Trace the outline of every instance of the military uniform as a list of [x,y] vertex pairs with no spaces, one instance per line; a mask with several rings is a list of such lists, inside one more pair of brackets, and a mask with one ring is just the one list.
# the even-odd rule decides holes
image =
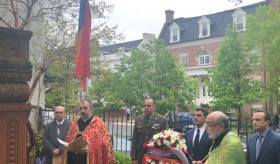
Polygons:
[[163,130],[167,129],[167,121],[165,117],[159,114],[155,113],[152,115],[147,119],[147,116],[144,114],[141,115],[135,119],[135,124],[133,134],[132,144],[131,157],[132,160],[138,160],[138,164],[142,164],[142,158],[146,151],[143,147],[143,144],[147,141],[151,140],[154,134],[156,134],[162,131]]

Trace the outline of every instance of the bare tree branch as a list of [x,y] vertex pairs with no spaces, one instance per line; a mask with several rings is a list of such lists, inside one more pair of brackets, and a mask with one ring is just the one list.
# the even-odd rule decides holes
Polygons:
[[27,14],[24,20],[23,20],[21,25],[19,29],[24,29],[25,25],[27,25],[30,21],[32,10],[34,6],[34,4],[36,4],[38,0],[35,0],[33,1],[32,2],[30,5],[30,6],[27,7]]
[[13,28],[9,23],[2,19],[2,17],[0,17],[0,21],[7,25],[9,28]]
[[19,25],[18,20],[18,14],[19,14],[17,9],[16,8],[14,4],[14,0],[10,0],[11,5],[12,9],[12,13],[13,13],[15,21],[15,27],[17,30]]

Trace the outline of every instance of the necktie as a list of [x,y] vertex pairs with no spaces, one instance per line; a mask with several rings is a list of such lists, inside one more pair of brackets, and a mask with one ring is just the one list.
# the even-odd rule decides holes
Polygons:
[[256,143],[256,160],[258,158],[259,152],[262,145],[263,140],[262,140],[264,136],[260,135],[259,136]]
[[145,121],[147,125],[149,122],[149,116],[146,116]]
[[59,136],[61,128],[61,124],[59,123],[57,126],[57,133]]
[[200,130],[198,129],[197,128],[197,132],[194,143],[194,150],[196,151],[198,147],[199,141]]

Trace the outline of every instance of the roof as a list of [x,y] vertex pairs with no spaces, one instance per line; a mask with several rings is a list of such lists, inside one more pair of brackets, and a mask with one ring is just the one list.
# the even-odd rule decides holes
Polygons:
[[119,49],[119,48],[123,47],[125,52],[129,51],[133,48],[134,48],[138,47],[143,40],[144,39],[140,39],[138,40],[137,40],[121,43],[114,44],[106,46],[100,47],[99,46],[99,50],[103,51],[103,55],[109,55],[107,54],[117,53]]
[[[199,38],[199,26],[198,22],[201,18],[203,15],[201,16],[192,17],[188,18],[178,18],[173,20],[172,22],[164,24],[164,25],[159,36],[159,39],[163,39],[165,44],[168,45],[176,44],[186,42],[199,40],[203,39],[214,38],[224,36],[227,28],[231,26],[233,22],[233,18],[232,15],[237,8],[229,10],[228,10],[212,14],[205,15],[210,21],[210,37]],[[170,43],[170,32],[169,27],[175,22],[180,28],[180,42]],[[270,2],[266,1],[261,2],[246,6],[240,8],[248,14],[256,13],[255,12],[259,5],[266,5]]]

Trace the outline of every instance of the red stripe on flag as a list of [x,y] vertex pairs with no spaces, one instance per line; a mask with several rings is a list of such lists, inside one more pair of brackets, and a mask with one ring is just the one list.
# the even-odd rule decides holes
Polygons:
[[[85,77],[90,77],[90,43],[91,23],[91,15],[90,11],[89,4],[88,0],[81,0],[81,2],[82,4],[82,1],[86,1],[87,7],[86,5],[85,11],[80,11],[80,17],[79,19],[83,19],[83,21],[79,21],[79,22],[83,22],[78,32],[77,40],[76,45],[76,71],[75,76],[80,78],[82,84],[83,79],[85,79]],[[85,12],[86,13],[82,14],[81,13]],[[85,88],[82,89],[85,90]],[[83,15],[84,17],[81,16]]]

